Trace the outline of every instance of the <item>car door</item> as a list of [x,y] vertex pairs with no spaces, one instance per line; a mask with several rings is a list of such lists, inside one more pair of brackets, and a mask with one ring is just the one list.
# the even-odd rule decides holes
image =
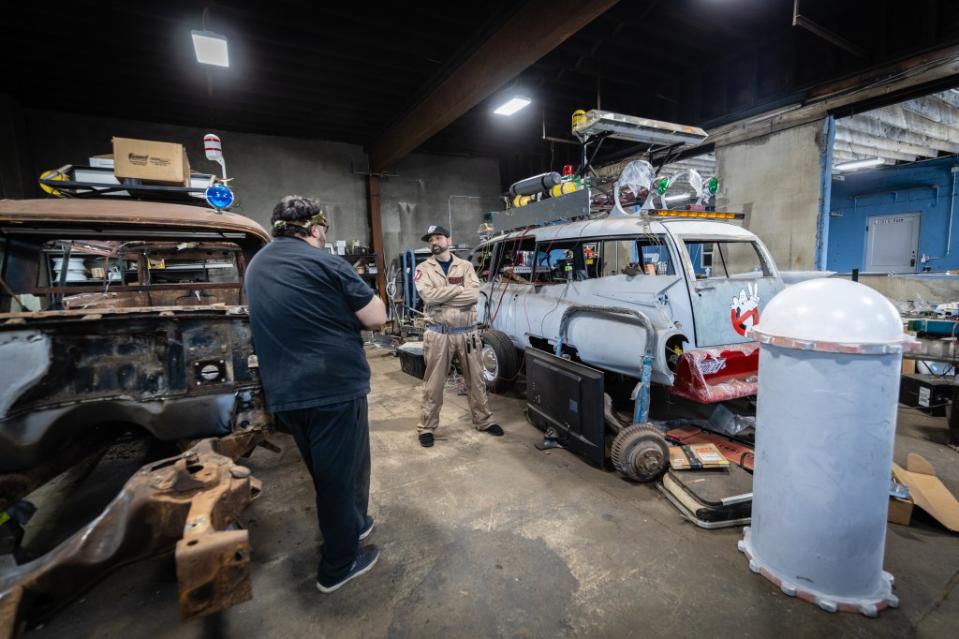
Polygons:
[[696,347],[706,347],[755,341],[751,333],[751,328],[759,323],[764,305],[783,287],[770,257],[758,241],[746,238],[717,236],[713,237],[681,237],[680,248],[683,252],[694,322]]

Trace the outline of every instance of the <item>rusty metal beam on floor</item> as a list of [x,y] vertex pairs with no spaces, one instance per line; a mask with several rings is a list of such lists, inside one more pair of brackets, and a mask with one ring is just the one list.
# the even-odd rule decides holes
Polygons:
[[519,9],[506,23],[475,51],[468,56],[415,107],[395,123],[372,147],[372,172],[379,173],[393,166],[402,158],[497,90],[523,70],[544,56],[617,3],[617,0],[532,0]]

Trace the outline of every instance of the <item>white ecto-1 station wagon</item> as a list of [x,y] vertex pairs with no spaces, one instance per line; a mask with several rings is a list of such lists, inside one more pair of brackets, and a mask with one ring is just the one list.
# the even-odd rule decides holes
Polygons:
[[647,348],[651,357],[651,382],[672,387],[672,391],[705,404],[755,394],[756,348],[749,331],[759,320],[764,304],[784,287],[776,265],[757,236],[731,221],[741,217],[734,213],[662,210],[641,216],[612,217],[517,230],[491,238],[475,248],[471,258],[482,283],[477,318],[489,328],[483,352],[484,375],[493,392],[509,387],[520,367],[519,351],[534,347],[569,356],[599,370],[641,380]]

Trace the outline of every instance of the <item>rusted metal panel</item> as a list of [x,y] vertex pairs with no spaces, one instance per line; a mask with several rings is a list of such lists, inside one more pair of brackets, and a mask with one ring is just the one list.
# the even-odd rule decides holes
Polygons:
[[[164,441],[228,434],[238,426],[232,420],[239,393],[252,393],[260,386],[255,367],[250,366],[253,351],[247,315],[232,315],[222,312],[198,312],[193,315],[169,317],[157,312],[148,314],[98,313],[77,317],[72,322],[63,317],[31,320],[29,333],[44,337],[29,343],[47,363],[33,381],[13,394],[10,388],[0,391],[9,406],[0,413],[0,472],[21,471],[42,462],[74,442],[83,440],[89,429],[106,421],[137,425]],[[0,359],[14,364],[14,348],[24,340],[0,342]],[[15,327],[0,326],[0,335],[28,333]],[[24,361],[29,352],[18,355]]]
[[100,199],[50,199],[0,200],[0,224],[61,223],[74,227],[80,224],[161,228],[196,229],[243,233],[263,244],[270,242],[270,236],[255,220],[236,214],[216,211],[188,205],[141,201]]
[[251,598],[248,533],[240,528],[239,513],[261,493],[261,483],[234,460],[252,451],[266,437],[263,428],[255,427],[218,439],[204,439],[180,455],[146,465],[133,476],[103,513],[52,551],[5,574],[0,580],[0,637],[16,637],[25,625],[34,624],[118,566],[176,548],[176,557],[182,615],[185,619],[218,611]]

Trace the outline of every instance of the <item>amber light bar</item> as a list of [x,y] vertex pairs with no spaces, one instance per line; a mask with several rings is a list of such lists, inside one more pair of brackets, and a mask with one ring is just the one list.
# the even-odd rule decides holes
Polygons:
[[744,219],[745,215],[741,213],[702,211],[688,211],[666,210],[655,210],[650,213],[658,217],[673,217],[723,220]]

